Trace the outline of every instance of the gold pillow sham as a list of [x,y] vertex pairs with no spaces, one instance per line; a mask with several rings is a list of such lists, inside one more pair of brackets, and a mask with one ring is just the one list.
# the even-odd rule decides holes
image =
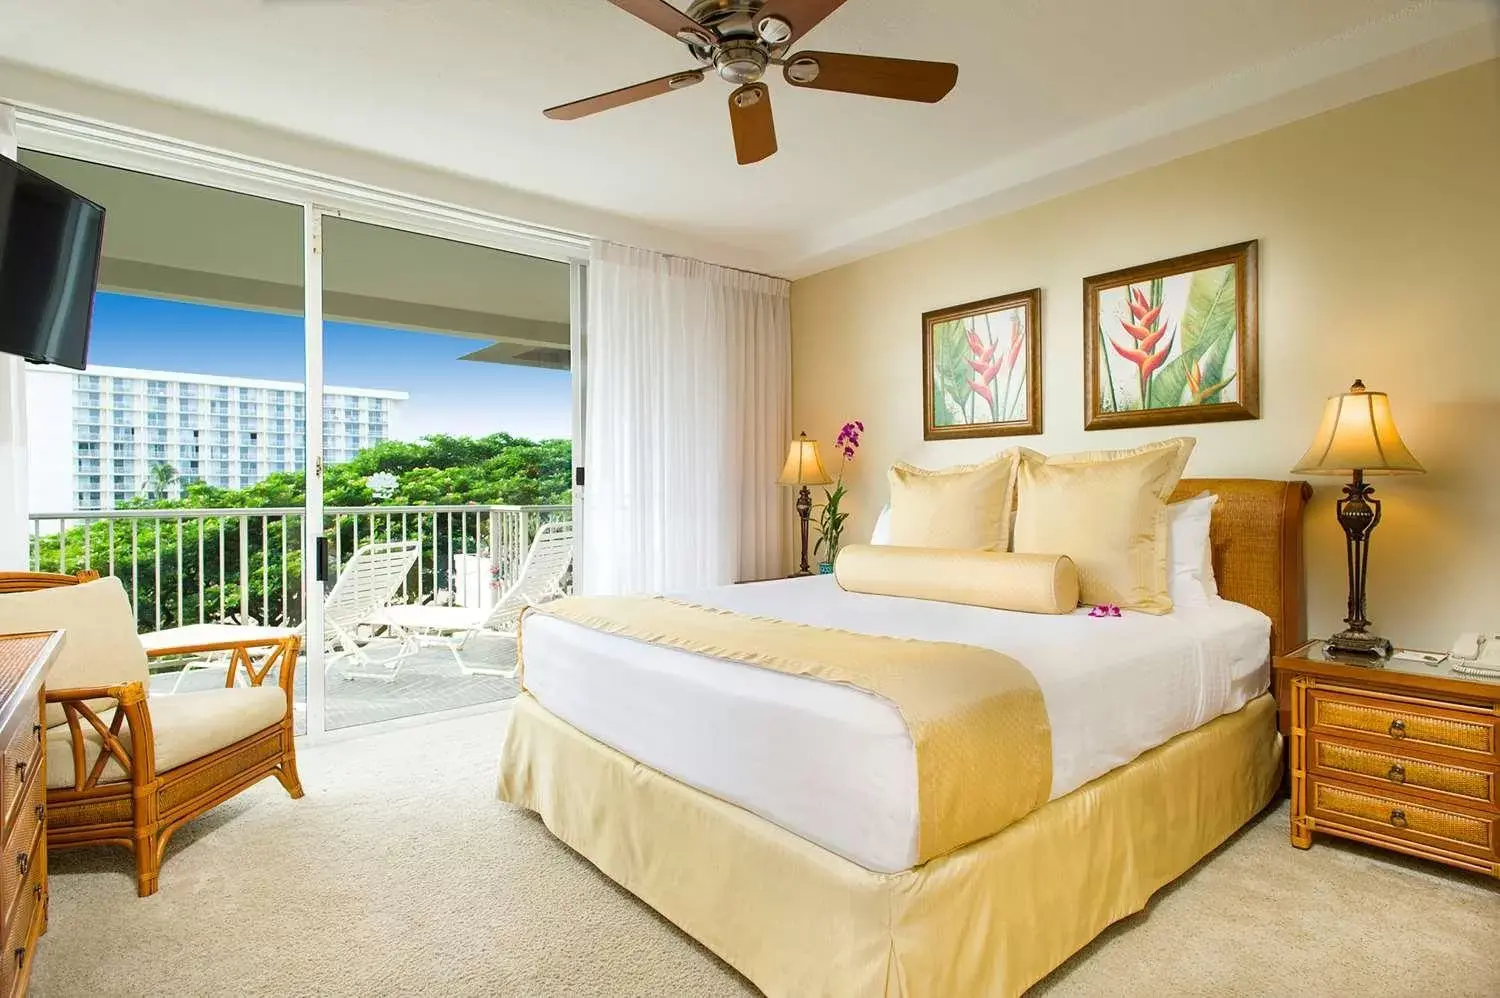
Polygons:
[[898,546],[976,550],[1006,551],[1009,546],[1015,481],[1019,450],[1013,447],[981,463],[934,470],[923,469],[901,462],[890,468],[890,544]]
[[1063,553],[1077,565],[1081,603],[1094,605],[1109,604],[1150,613],[1170,613],[1166,501],[1179,481],[1196,440],[1182,437],[1127,450],[1090,452],[1050,456],[1022,449],[1019,459],[1013,549],[1019,553]]
[[833,570],[838,583],[845,591],[930,600],[1033,613],[1054,614],[1069,613],[1079,605],[1077,571],[1068,556],[887,546],[853,545],[840,550]]

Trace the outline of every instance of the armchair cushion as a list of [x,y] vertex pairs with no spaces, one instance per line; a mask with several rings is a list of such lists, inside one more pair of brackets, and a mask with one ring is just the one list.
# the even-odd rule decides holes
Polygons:
[[[0,633],[64,629],[67,635],[46,684],[49,689],[79,688],[148,681],[147,656],[137,636],[137,625],[128,596],[118,578],[107,577],[86,583],[0,595]],[[65,714],[58,704],[47,705],[47,725],[62,724]],[[110,701],[96,701],[95,709],[105,709]]]
[[[288,708],[286,693],[276,686],[226,688],[147,698],[153,732],[156,774],[162,774],[228,746],[283,720]],[[75,783],[70,729],[64,724],[48,729],[47,785],[49,789],[72,788]],[[85,746],[86,776],[101,751],[101,738],[86,720],[79,719]],[[99,783],[121,782],[128,777],[116,760],[109,761]],[[126,726],[122,725],[120,740],[129,751],[130,743]],[[113,718],[113,710],[99,713],[107,727]]]

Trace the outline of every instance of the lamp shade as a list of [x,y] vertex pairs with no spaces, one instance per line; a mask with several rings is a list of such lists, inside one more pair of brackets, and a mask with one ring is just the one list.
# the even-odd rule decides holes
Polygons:
[[814,485],[830,484],[833,480],[828,474],[821,460],[817,441],[808,439],[804,433],[791,443],[786,461],[777,480],[777,484],[785,486]]
[[1384,393],[1367,391],[1361,381],[1356,380],[1348,393],[1329,398],[1313,443],[1294,468],[1293,473],[1349,475],[1358,470],[1367,474],[1422,474],[1425,470],[1403,442],[1392,417],[1388,396]]

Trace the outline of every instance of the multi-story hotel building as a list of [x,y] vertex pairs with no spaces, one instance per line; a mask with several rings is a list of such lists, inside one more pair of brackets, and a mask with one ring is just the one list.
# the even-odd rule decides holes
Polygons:
[[[111,509],[152,491],[154,467],[168,464],[178,475],[163,497],[178,498],[184,485],[195,480],[225,488],[245,488],[275,473],[305,468],[305,397],[302,383],[96,366],[81,372],[52,367],[27,367],[27,395],[31,509],[44,512]],[[392,426],[408,393],[375,389],[328,387],[324,391],[324,450],[327,465],[350,460],[358,451],[393,437]]]

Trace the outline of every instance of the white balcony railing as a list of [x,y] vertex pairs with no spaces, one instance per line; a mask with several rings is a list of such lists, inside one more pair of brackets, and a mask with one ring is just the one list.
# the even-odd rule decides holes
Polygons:
[[[88,569],[120,578],[130,596],[141,631],[232,619],[294,626],[302,622],[304,568],[314,559],[303,547],[303,510],[297,507],[223,509],[142,509],[31,514],[30,564],[33,571],[73,573]],[[402,589],[402,601],[417,602],[439,595],[465,605],[486,605],[494,588],[514,579],[537,528],[552,519],[571,519],[571,506],[383,506],[326,508],[323,525],[329,560],[327,586],[360,545],[387,540],[416,540],[421,557]]]

